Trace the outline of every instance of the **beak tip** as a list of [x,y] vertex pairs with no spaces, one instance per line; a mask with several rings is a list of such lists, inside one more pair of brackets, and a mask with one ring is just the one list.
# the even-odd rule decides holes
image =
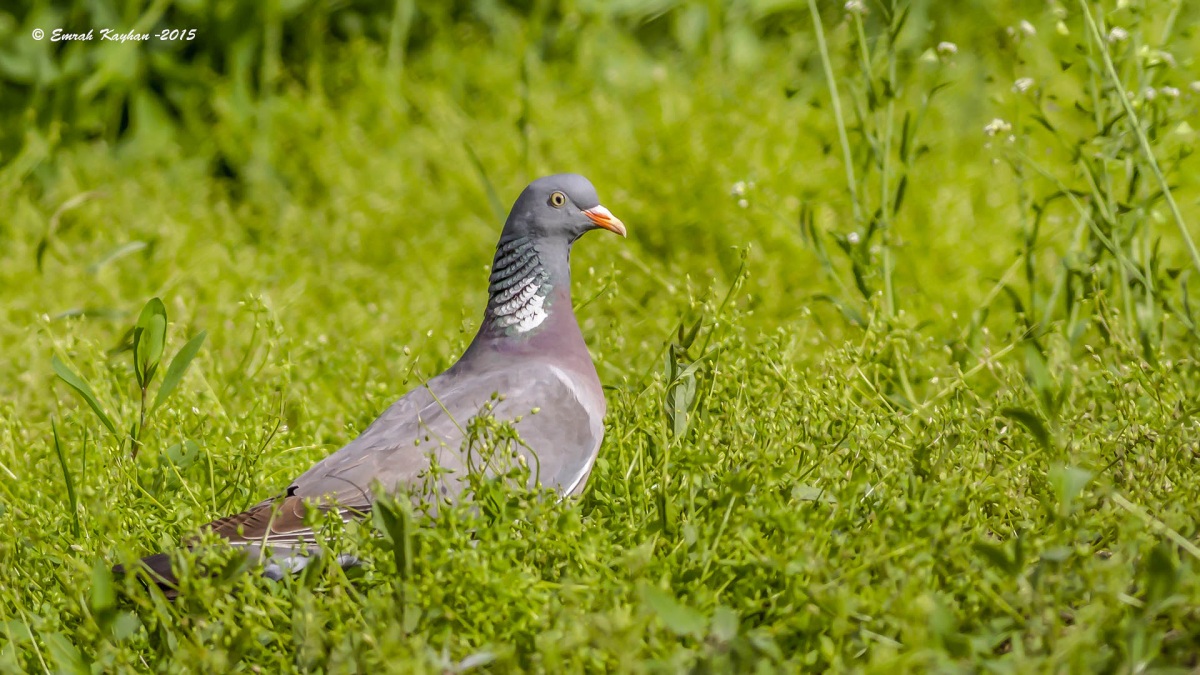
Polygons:
[[627,238],[627,230],[623,222],[600,204],[590,209],[585,210],[584,213],[593,222],[596,227],[605,229],[619,235],[623,238]]

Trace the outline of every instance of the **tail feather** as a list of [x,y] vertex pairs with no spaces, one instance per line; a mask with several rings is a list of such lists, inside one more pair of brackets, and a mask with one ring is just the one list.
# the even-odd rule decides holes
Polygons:
[[[320,555],[319,551],[305,548],[283,547],[274,550],[257,565],[260,574],[274,581],[279,581],[285,576],[298,574],[308,566],[312,560]],[[145,576],[161,590],[167,599],[173,600],[179,595],[179,580],[171,562],[171,555],[164,553],[159,553],[141,558],[138,565],[146,572]],[[348,554],[339,554],[335,559],[337,564],[344,568],[356,567],[362,562],[358,557]],[[236,546],[245,554],[247,559],[258,560],[262,549],[257,546]],[[113,575],[120,578],[128,572],[122,564],[113,567]]]
[[[139,562],[139,566],[146,571],[150,581],[159,587],[168,599],[173,600],[178,594],[178,579],[172,567],[170,556],[164,553],[159,553],[142,558]],[[117,564],[112,570],[114,577],[121,578],[128,572],[123,565]]]
[[[245,554],[248,566],[257,564],[264,576],[276,580],[301,571],[318,555],[312,530],[304,522],[306,511],[305,499],[290,492],[279,497],[265,500],[245,511],[213,521],[204,527],[227,541],[230,545]],[[170,554],[158,553],[141,559],[139,566],[144,569],[149,580],[159,587],[169,600],[178,596],[178,576],[173,568]],[[346,521],[363,518],[370,510],[370,503],[357,506],[333,504],[317,507],[323,511],[333,509]],[[335,561],[344,568],[361,564],[355,556],[339,555]],[[113,567],[114,576],[123,576],[128,572],[122,565]],[[196,540],[184,544],[195,551]],[[264,556],[263,543],[271,550]]]

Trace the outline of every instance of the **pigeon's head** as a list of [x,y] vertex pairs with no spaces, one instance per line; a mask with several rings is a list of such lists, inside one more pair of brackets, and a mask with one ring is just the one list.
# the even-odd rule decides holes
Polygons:
[[575,174],[558,174],[537,179],[524,189],[513,206],[505,226],[505,236],[531,236],[539,238],[560,239],[569,244],[593,229],[602,228],[626,237],[626,229],[623,223],[603,206],[599,202],[595,189],[585,177]]

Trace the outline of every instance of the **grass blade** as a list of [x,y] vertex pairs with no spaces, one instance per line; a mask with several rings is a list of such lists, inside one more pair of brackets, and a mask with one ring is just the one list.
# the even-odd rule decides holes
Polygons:
[[74,372],[55,355],[52,359],[52,367],[59,378],[75,390],[89,405],[106,428],[115,435],[119,435],[115,425],[112,420],[103,409],[89,384]]
[[159,388],[153,405],[151,409],[152,412],[162,405],[178,385],[206,338],[206,331],[201,331],[184,345],[172,360]]
[[1161,169],[1150,145],[1147,135],[1140,122],[1114,64],[1105,39],[1101,34],[1086,0],[1080,0],[1080,6],[1091,36],[1096,43],[1104,65],[1106,73],[1130,121],[1130,128],[1137,140],[1146,162],[1162,190],[1169,209],[1195,269],[1200,273],[1200,253],[1191,235],[1182,213],[1175,200],[1166,178]]
[[497,222],[505,222],[507,211],[497,191],[486,170],[482,161],[472,147],[468,144],[464,142],[464,147],[480,179],[484,186],[490,207]]
[[1000,414],[1018,423],[1024,427],[1032,434],[1038,445],[1044,448],[1050,448],[1050,434],[1044,422],[1040,416],[1029,410],[1021,408],[1009,407],[1001,410]]
[[55,418],[51,416],[51,422],[54,447],[63,473],[72,519],[72,529],[75,539],[80,536],[81,529],[77,506],[78,502],[73,479],[69,469],[61,442]]

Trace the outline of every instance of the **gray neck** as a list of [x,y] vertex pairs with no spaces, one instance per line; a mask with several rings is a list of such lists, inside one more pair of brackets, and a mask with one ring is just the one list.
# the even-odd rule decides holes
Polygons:
[[569,310],[569,247],[553,246],[555,242],[537,241],[525,235],[502,239],[497,248],[490,277],[489,298],[481,334],[515,336],[532,335],[540,331],[565,293]]

